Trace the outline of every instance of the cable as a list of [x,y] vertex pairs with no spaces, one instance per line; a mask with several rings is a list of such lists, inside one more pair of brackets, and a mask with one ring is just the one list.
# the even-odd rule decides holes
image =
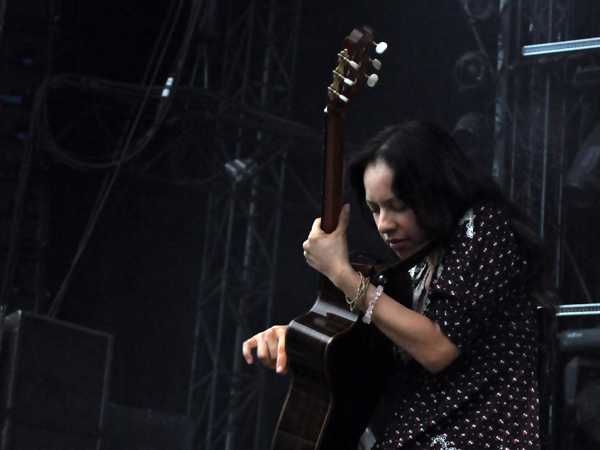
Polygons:
[[[147,90],[137,115],[130,130],[129,134],[121,151],[116,150],[114,156],[114,171],[105,178],[75,255],[70,267],[48,311],[48,316],[54,319],[61,307],[75,270],[92,234],[100,215],[113,188],[117,178],[124,163],[138,154],[152,138],[157,128],[163,121],[172,102],[168,97],[165,103],[157,109],[154,122],[150,129],[145,133],[134,148],[135,152],[128,153],[133,137],[153,88],[151,86]],[[177,66],[176,78],[178,79],[183,68],[183,64],[189,44],[190,29],[195,25],[195,20],[190,20],[182,48],[186,50],[180,51],[180,62]],[[157,68],[150,81],[153,86],[157,73]],[[184,0],[181,1],[178,13],[180,13]],[[163,50],[161,58],[165,55]]]
[[[190,16],[183,41],[174,64],[173,83],[167,95],[159,95],[165,91],[154,85],[160,68],[183,8],[184,0],[180,0],[179,4],[164,46],[150,79],[150,86],[146,88],[137,114],[129,133],[128,142],[131,143],[146,106],[150,99],[157,99],[158,103],[152,125],[142,134],[133,147],[126,147],[122,153],[121,159],[128,161],[139,155],[153,138],[167,116],[174,97],[173,93],[177,88],[195,29],[200,16],[202,3],[196,3]],[[62,162],[74,168],[83,170],[96,169],[106,169],[116,167],[117,161],[111,156],[109,161],[90,161],[83,158],[75,158],[61,148],[52,137],[48,120],[49,115],[48,110],[49,99],[45,95],[45,103],[40,119],[39,126],[48,145],[48,150]],[[142,87],[109,82],[104,80],[81,77],[78,84],[74,76],[64,75],[56,78],[50,86],[57,91],[62,86],[78,87],[114,95],[121,100],[120,95],[124,92],[136,95],[141,91]],[[144,80],[148,78],[149,66],[144,76]],[[153,52],[152,59],[157,52],[158,43]],[[167,26],[163,26],[160,41]]]

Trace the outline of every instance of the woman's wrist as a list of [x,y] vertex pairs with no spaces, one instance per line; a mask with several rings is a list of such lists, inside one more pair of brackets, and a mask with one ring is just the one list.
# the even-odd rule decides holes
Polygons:
[[343,291],[346,296],[351,298],[355,296],[358,287],[360,283],[361,278],[359,273],[349,264],[341,267],[330,279],[335,286],[342,291]]

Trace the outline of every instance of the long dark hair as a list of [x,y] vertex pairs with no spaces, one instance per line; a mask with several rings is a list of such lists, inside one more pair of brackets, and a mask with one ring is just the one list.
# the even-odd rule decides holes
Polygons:
[[549,277],[545,247],[540,238],[527,226],[523,216],[504,194],[496,182],[467,158],[450,135],[438,127],[426,121],[414,120],[387,127],[375,136],[351,161],[348,168],[348,178],[365,216],[372,217],[365,203],[364,171],[369,164],[378,160],[384,161],[393,171],[394,175],[392,188],[396,196],[414,210],[420,226],[434,237],[445,241],[454,233],[460,219],[468,209],[478,204],[491,204],[503,210],[508,216],[515,235],[526,251],[529,271],[524,274],[538,303],[551,309],[556,297],[547,281]]

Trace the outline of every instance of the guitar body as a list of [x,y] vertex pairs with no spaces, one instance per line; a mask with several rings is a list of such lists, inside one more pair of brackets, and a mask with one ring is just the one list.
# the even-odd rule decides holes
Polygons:
[[[286,337],[286,348],[292,381],[273,441],[272,450],[356,450],[361,436],[368,425],[379,400],[395,367],[393,356],[393,343],[374,326],[364,324],[357,315],[349,311],[344,294],[322,276],[319,295],[312,309],[290,323]],[[378,270],[367,265],[362,261],[354,265],[373,280],[383,282],[386,293],[396,298],[412,299],[412,283],[404,263],[387,270]]]
[[[324,373],[302,354],[294,354],[295,363],[290,366],[292,371],[292,382],[273,442],[273,449],[280,450],[349,449],[356,450],[362,433],[367,427],[381,393],[380,388],[385,385],[389,369],[383,363],[384,359],[365,354],[365,345],[369,340],[370,330],[359,321],[350,326],[346,319],[326,318],[317,312],[297,318],[289,328],[287,338],[302,348],[310,349],[311,356],[322,358],[323,363],[333,369]],[[331,333],[334,328],[341,330],[339,334]],[[392,357],[392,351],[389,347],[388,357]]]

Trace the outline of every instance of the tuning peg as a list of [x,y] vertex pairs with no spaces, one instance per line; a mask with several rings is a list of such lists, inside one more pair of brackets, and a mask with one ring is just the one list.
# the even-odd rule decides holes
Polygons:
[[349,102],[349,98],[338,92],[334,89],[331,87],[329,87],[328,90],[330,94],[330,96],[332,95],[338,98],[344,102],[344,103],[348,103]]
[[376,74],[372,74],[368,76],[366,76],[367,80],[367,84],[369,87],[373,87],[377,84],[378,80],[378,75]]
[[382,66],[382,64],[380,60],[376,59],[371,59],[370,61],[375,69],[377,70],[381,70]]
[[356,82],[348,78],[343,76],[343,74],[339,73],[337,70],[333,70],[333,73],[334,77],[335,77],[342,80],[346,85],[351,86],[355,85],[357,83]]
[[350,65],[353,69],[357,70],[360,66],[357,62],[353,61],[347,57],[348,56],[343,53],[338,53],[338,57],[346,63]]
[[375,43],[375,50],[377,54],[380,54],[384,53],[388,46],[387,43],[383,42],[379,42],[381,43]]
[[338,54],[338,58],[342,61],[343,61],[355,70],[356,70],[361,66],[356,61],[352,61],[348,56],[348,52],[349,51],[345,50],[339,53]]

